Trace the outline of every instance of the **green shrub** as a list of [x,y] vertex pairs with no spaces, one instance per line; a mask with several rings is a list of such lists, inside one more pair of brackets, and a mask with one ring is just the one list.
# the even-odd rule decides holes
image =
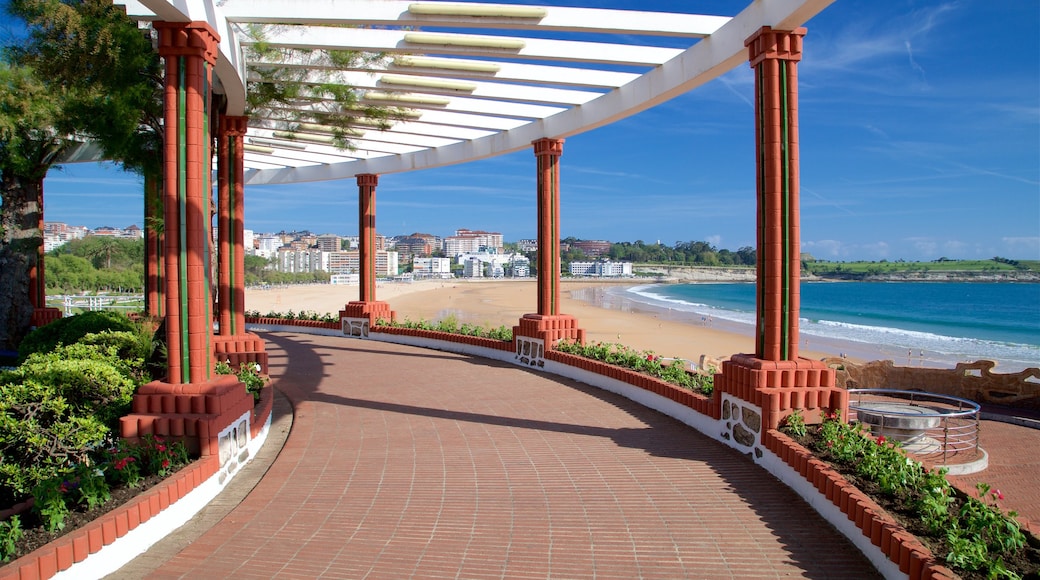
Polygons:
[[86,460],[90,450],[103,442],[110,429],[92,412],[82,412],[61,395],[54,386],[32,382],[4,384],[0,389],[0,455],[4,459],[0,463],[0,500],[10,502],[24,497],[41,482],[67,469],[70,465]]
[[59,345],[68,345],[77,342],[88,334],[102,332],[107,330],[137,332],[139,328],[130,319],[121,314],[108,311],[93,311],[59,319],[37,329],[28,334],[19,345],[19,360],[25,360],[31,354],[51,351]]
[[75,414],[95,415],[106,424],[113,424],[128,411],[133,393],[138,383],[133,379],[139,372],[141,360],[121,360],[115,347],[104,347],[80,343],[56,348],[53,352],[32,354],[16,369],[0,374],[0,385],[10,382],[34,383],[49,386],[53,395],[67,400]]
[[255,402],[259,401],[261,397],[261,392],[268,379],[260,374],[260,367],[259,363],[241,363],[239,368],[236,372],[227,362],[221,361],[216,364],[215,368],[215,372],[220,375],[234,375],[245,385],[246,389],[253,397]]
[[17,543],[22,538],[23,532],[19,515],[15,515],[6,521],[0,522],[0,562],[8,562],[17,550]]
[[141,359],[120,359],[120,346],[126,339],[110,333],[97,338],[97,342],[112,342],[108,346],[80,343],[57,347],[51,352],[30,354],[20,367],[0,373],[0,472],[0,500],[14,500],[25,496],[42,481],[65,471],[73,465],[87,460],[90,450],[100,445],[116,426],[119,418],[127,413],[143,367]]

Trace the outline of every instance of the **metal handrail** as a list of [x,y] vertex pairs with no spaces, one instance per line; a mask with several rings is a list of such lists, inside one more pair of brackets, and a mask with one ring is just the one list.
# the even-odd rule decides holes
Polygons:
[[[857,421],[861,411],[880,418],[880,424],[864,421],[860,421],[883,431],[895,428],[887,419],[912,418],[925,420],[929,425],[913,432],[907,442],[927,438],[939,444],[944,465],[952,453],[973,450],[977,453],[979,448],[979,433],[981,422],[979,403],[962,398],[918,391],[878,389],[850,389],[850,411],[855,411]],[[872,402],[890,402],[907,401],[914,411],[869,408],[864,406],[866,396],[878,397]],[[938,409],[919,403],[932,403],[947,407]],[[929,419],[938,421],[935,425],[930,424]],[[922,411],[929,408],[932,412]]]

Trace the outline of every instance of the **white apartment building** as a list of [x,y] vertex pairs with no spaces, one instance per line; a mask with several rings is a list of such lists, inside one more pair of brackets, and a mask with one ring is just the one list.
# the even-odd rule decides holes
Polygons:
[[538,247],[537,239],[522,239],[517,242],[519,250],[523,252],[530,252],[537,251]]
[[457,229],[454,236],[444,237],[444,251],[446,256],[455,257],[464,253],[476,253],[484,249],[492,253],[502,253],[504,243],[502,233],[470,230],[466,229]]
[[329,270],[329,253],[317,249],[297,250],[286,247],[277,249],[276,258],[276,270],[289,273],[305,273]]
[[491,277],[505,277],[507,269],[512,270],[512,277],[526,277],[530,275],[530,261],[520,253],[508,254],[503,254],[483,252],[461,254],[457,258],[457,264],[464,266],[463,275],[468,277],[466,266],[474,261],[478,261],[483,265],[487,265],[481,268],[481,274]]
[[255,255],[270,259],[274,257],[283,244],[283,240],[280,236],[268,234],[262,234],[256,238],[257,248],[256,246]]
[[451,260],[447,258],[428,258],[414,257],[412,261],[413,270],[412,271],[414,278],[450,278],[453,276],[451,270]]
[[471,256],[466,259],[460,261],[463,266],[463,276],[467,278],[477,278],[484,277],[484,262],[475,256]]
[[573,276],[612,277],[632,276],[633,272],[632,268],[634,264],[627,262],[595,261],[597,262],[571,262],[569,266],[569,273]]

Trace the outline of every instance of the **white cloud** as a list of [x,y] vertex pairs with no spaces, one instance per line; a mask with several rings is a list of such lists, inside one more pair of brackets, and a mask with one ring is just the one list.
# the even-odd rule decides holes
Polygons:
[[1005,237],[1001,238],[1007,253],[1011,256],[1027,259],[1040,259],[1040,236],[1024,236],[1020,237]]

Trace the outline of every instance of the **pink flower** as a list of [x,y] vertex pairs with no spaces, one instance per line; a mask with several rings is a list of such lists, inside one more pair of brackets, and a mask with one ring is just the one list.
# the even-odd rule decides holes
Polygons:
[[158,444],[155,449],[159,452],[163,452],[167,449],[165,445],[161,444]]
[[993,493],[994,497],[995,497],[999,500],[1003,500],[1004,499],[1004,495],[1002,493],[999,489],[995,489]]

